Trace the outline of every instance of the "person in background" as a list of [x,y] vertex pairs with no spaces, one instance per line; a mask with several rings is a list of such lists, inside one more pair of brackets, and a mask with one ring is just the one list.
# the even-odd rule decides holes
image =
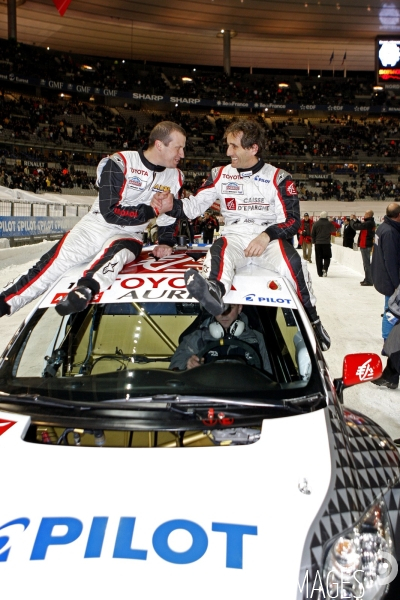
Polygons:
[[336,233],[336,228],[331,221],[328,220],[328,216],[326,211],[322,211],[317,222],[313,224],[312,231],[312,241],[315,246],[315,253],[317,272],[319,277],[326,277],[327,275],[330,264],[330,260],[332,256],[331,243],[331,236]]
[[[392,328],[387,338],[384,342],[383,352],[381,353],[388,357],[386,366],[383,371],[381,377],[371,382],[379,387],[386,387],[390,389],[397,389],[399,384],[400,368],[400,285],[391,296],[388,301],[388,307],[386,311],[386,315],[392,325]],[[397,444],[400,440],[396,440]]]
[[205,217],[201,225],[201,230],[203,234],[203,244],[212,244],[214,237],[214,232],[219,230],[219,223],[216,217],[211,213],[206,212]]
[[312,257],[312,238],[311,233],[313,224],[313,220],[310,218],[308,213],[304,213],[303,219],[302,219],[299,231],[300,237],[303,256],[303,259],[312,264],[311,255]]
[[374,241],[374,237],[376,226],[374,219],[374,213],[371,209],[365,212],[363,223],[354,214],[350,215],[350,225],[356,232],[359,231],[357,245],[360,249],[362,257],[365,276],[363,281],[359,282],[361,286],[373,286],[373,283],[371,271],[371,254]]
[[356,231],[351,227],[350,223],[350,219],[347,217],[344,218],[343,237],[343,247],[345,247],[353,249],[354,240],[356,233]]
[[384,311],[382,322],[382,339],[386,340],[393,326],[386,314],[388,306],[389,299],[400,284],[400,205],[393,202],[388,205],[386,211],[383,221],[379,226],[375,233],[374,244],[374,249],[372,255],[371,269],[372,279],[375,289],[380,293],[385,296]]

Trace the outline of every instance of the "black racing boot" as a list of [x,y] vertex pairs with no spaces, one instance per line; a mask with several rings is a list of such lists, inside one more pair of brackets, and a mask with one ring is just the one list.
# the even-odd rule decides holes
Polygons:
[[202,277],[198,271],[194,269],[188,269],[184,275],[186,286],[190,294],[202,304],[207,311],[214,316],[217,316],[223,313],[225,306],[222,299],[224,295],[224,286],[219,282],[212,280],[208,280]]
[[326,351],[330,348],[331,340],[327,332],[323,326],[319,318],[312,323],[313,328],[316,336],[321,347],[322,351]]
[[398,387],[398,383],[391,382],[385,379],[384,377],[380,377],[380,378],[373,380],[372,379],[372,383],[378,386],[382,387],[386,387],[390,389],[397,389]]
[[87,307],[89,303],[92,298],[92,291],[88,288],[84,286],[77,286],[69,292],[67,296],[62,299],[57,305],[55,309],[60,316],[65,316],[71,314],[83,311]]
[[0,317],[10,314],[11,308],[6,302],[3,296],[0,296]]

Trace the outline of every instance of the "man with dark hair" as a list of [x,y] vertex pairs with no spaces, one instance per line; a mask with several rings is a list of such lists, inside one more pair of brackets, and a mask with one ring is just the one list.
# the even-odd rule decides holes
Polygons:
[[[111,285],[125,264],[133,261],[141,253],[143,233],[151,219],[158,216],[157,223],[163,230],[159,237],[159,244],[153,253],[159,258],[171,253],[168,229],[164,214],[173,207],[171,193],[177,197],[183,184],[183,175],[177,167],[183,157],[186,138],[184,130],[177,124],[170,122],[161,122],[150,132],[150,142],[147,150],[118,152],[101,160],[97,169],[97,184],[99,188],[99,195],[89,213],[27,272],[0,293],[0,316],[12,314],[40,295],[71,267],[90,260],[89,265],[78,280],[75,287],[57,304],[56,309],[59,314],[66,315],[84,310],[94,296]],[[165,242],[161,234],[165,233]]]
[[330,348],[330,337],[322,326],[315,307],[316,300],[312,293],[306,264],[289,242],[297,232],[300,224],[299,202],[295,185],[289,173],[264,162],[261,156],[264,140],[264,130],[255,120],[237,120],[226,129],[227,155],[232,160],[229,165],[213,168],[209,177],[195,195],[174,203],[174,209],[169,215],[180,218],[183,214],[192,219],[201,214],[215,202],[219,201],[225,224],[222,237],[215,241],[206,256],[201,275],[196,269],[190,269],[184,274],[188,291],[215,317],[224,311],[224,295],[230,291],[236,267],[252,261],[273,268],[289,280],[299,296],[310,319],[323,350]]
[[382,338],[386,340],[393,326],[390,319],[388,320],[386,313],[388,306],[389,299],[400,284],[400,205],[393,202],[388,205],[382,222],[375,232],[374,247],[371,266],[372,280],[377,291],[385,296],[384,312],[382,322]]
[[365,275],[364,280],[359,283],[363,286],[372,286],[373,284],[371,270],[371,254],[374,241],[374,237],[376,226],[374,219],[374,213],[371,209],[365,212],[363,223],[354,215],[350,215],[350,225],[354,231],[359,231],[357,245],[360,249],[363,262],[363,266]]
[[355,239],[356,231],[351,227],[350,223],[350,219],[348,217],[344,217],[343,239],[343,247],[345,247],[353,249],[354,237]]
[[233,138],[240,137],[241,145],[244,148],[250,148],[256,145],[258,149],[254,156],[260,157],[265,144],[265,138],[264,131],[260,125],[256,121],[241,119],[242,120],[233,121],[225,130],[224,136],[229,146],[228,136],[233,136]]

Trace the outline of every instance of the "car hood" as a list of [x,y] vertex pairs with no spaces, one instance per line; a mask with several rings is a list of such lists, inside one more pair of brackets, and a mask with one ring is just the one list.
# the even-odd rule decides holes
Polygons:
[[72,447],[26,443],[21,440],[29,424],[29,418],[3,413],[0,425],[0,452],[3,456],[3,481],[8,483],[3,494],[0,523],[0,556],[3,592],[8,597],[23,597],[34,589],[58,589],[57,597],[67,599],[78,582],[80,595],[99,598],[122,597],[129,589],[133,596],[146,588],[150,598],[174,599],[187,592],[193,599],[203,597],[205,593],[240,600],[250,594],[256,598],[296,598],[301,558],[307,533],[326,495],[331,478],[331,457],[324,414],[322,410],[310,414],[264,421],[260,441],[244,446],[188,448],[112,448]]

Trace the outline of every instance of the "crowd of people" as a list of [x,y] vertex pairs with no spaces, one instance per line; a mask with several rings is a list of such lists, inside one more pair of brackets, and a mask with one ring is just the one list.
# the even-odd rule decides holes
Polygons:
[[[392,94],[373,92],[374,78],[372,72],[356,78],[348,78],[344,81],[305,76],[289,76],[285,78],[285,86],[281,87],[282,79],[281,74],[251,73],[243,69],[235,69],[233,75],[227,75],[219,69],[207,67],[193,69],[183,66],[157,65],[149,64],[139,61],[81,55],[17,43],[9,40],[0,40],[0,59],[3,72],[36,77],[58,81],[62,80],[75,85],[90,86],[105,89],[118,89],[150,94],[182,95],[188,98],[203,98],[232,101],[245,101],[283,104],[298,103],[332,105],[344,103],[363,104],[368,97],[370,104],[384,104],[388,106],[397,106],[397,98]],[[357,99],[362,95],[363,101]]]
[[[0,93],[0,185],[37,192],[56,191],[74,187],[92,189],[95,179],[87,175],[81,165],[95,166],[102,156],[120,150],[137,150],[144,147],[150,131],[159,122],[166,119],[178,123],[187,133],[185,159],[181,163],[182,171],[200,172],[199,176],[186,177],[186,191],[195,192],[203,176],[212,166],[226,159],[225,129],[235,117],[213,109],[197,113],[177,107],[168,113],[154,111],[137,120],[139,105],[125,103],[124,110],[102,104],[95,104],[84,98],[54,99],[7,93],[5,88]],[[334,199],[349,201],[366,198],[398,200],[400,192],[396,162],[400,157],[400,134],[396,116],[375,117],[331,112],[321,119],[289,116],[276,118],[268,113],[252,115],[263,129],[265,140],[264,157],[283,166],[294,175],[301,200]],[[132,61],[72,55],[0,39],[0,69],[14,73],[28,72],[47,79],[65,79],[74,84],[114,87],[160,93],[177,90],[187,97],[228,98],[285,103],[296,102],[307,104],[335,104],[365,101],[374,84],[369,75],[344,80],[331,78],[289,77],[287,86],[279,86],[276,76],[246,73],[242,70],[230,77],[216,69],[195,69],[187,82],[182,81],[183,67],[145,65]],[[327,175],[326,180],[305,183],[295,176],[299,173]],[[371,104],[389,99],[381,92],[371,92]],[[24,161],[42,162],[42,172],[33,166],[25,169]],[[366,165],[369,160],[378,164],[383,156],[388,161],[379,167]],[[349,181],[339,181],[334,175],[348,173]],[[332,171],[328,164],[333,158],[339,162]],[[60,168],[48,168],[47,163],[60,163]],[[390,102],[397,101],[391,91]],[[288,159],[287,166],[280,161]]]
[[[211,152],[224,153],[223,131],[233,116],[221,115],[212,109],[207,113],[198,114],[174,109],[168,114],[154,112],[146,115],[146,123],[138,125],[135,111],[123,113],[129,117],[121,115],[117,110],[101,105],[75,100],[65,100],[51,101],[41,98],[19,95],[11,96],[0,90],[0,141],[7,133],[15,143],[26,142],[27,147],[32,143],[39,146],[50,142],[61,147],[65,143],[81,145],[83,150],[93,150],[96,142],[105,143],[110,150],[142,147],[152,126],[166,117],[180,123],[188,133],[187,150],[191,152],[201,148],[206,156]],[[357,160],[362,152],[366,158],[377,157],[398,159],[400,137],[397,120],[393,117],[365,118],[355,119],[346,114],[337,120],[333,114],[327,123],[303,118],[295,120],[289,116],[285,120],[255,116],[265,132],[266,142],[265,152],[270,156],[305,158],[323,163],[326,158],[336,158],[346,160]],[[73,124],[75,115],[81,116],[81,123]]]
[[[52,102],[41,99],[22,96],[13,100],[3,94],[0,98],[0,165],[3,169],[5,185],[34,191],[46,189],[31,170],[29,175],[18,168],[4,170],[8,158],[27,161],[55,162],[68,165],[96,164],[105,152],[89,153],[83,151],[93,149],[97,142],[103,142],[110,153],[116,150],[136,150],[144,146],[150,130],[165,117],[164,113],[146,113],[146,122],[138,125],[135,112],[126,118],[104,106],[77,101]],[[314,190],[299,182],[300,198],[307,200],[334,198],[347,201],[369,197],[379,200],[399,197],[400,189],[395,163],[387,164],[384,173],[367,172],[372,169],[365,166],[361,174],[351,167],[347,169],[350,180],[342,183],[335,179],[335,172],[329,173],[322,157],[315,154],[321,150],[331,158],[340,158],[343,136],[347,136],[347,147],[353,146],[356,153],[364,145],[369,145],[371,152],[385,155],[384,148],[388,148],[393,160],[399,151],[397,123],[393,117],[370,120],[364,118],[357,121],[343,117],[338,122],[331,116],[327,123],[313,124],[305,119],[270,121],[259,115],[256,119],[263,129],[265,137],[264,156],[273,160],[285,157],[294,159],[294,169],[289,168],[296,179],[296,171],[329,175],[331,179],[315,181]],[[207,172],[213,164],[225,159],[226,148],[223,132],[234,117],[222,116],[214,112],[195,114],[174,109],[166,117],[181,125],[188,134],[185,151],[186,159],[182,163],[183,170]],[[65,177],[62,170],[47,173],[53,181],[51,187],[58,190],[77,185],[87,189],[94,182],[82,174],[83,182],[74,176]],[[83,152],[75,153],[65,149],[65,142],[80,144]],[[81,124],[73,125],[72,118],[75,114],[83,117]],[[293,137],[291,132],[295,126],[302,131],[301,137]],[[193,191],[199,181],[187,181],[189,191]],[[200,147],[203,151],[203,159],[195,158]],[[43,149],[50,140],[55,149]],[[306,160],[296,164],[296,158]]]
[[[398,389],[400,374],[400,233],[400,204],[391,201],[386,208],[386,213],[381,222],[375,222],[374,210],[368,209],[361,220],[352,214],[348,217],[328,217],[327,212],[323,210],[317,219],[310,218],[308,213],[304,213],[298,233],[298,249],[302,251],[304,261],[312,262],[313,248],[319,277],[327,277],[332,255],[331,248],[331,236],[336,234],[342,228],[343,247],[353,249],[356,245],[360,251],[364,272],[364,279],[360,282],[360,286],[373,287],[383,296],[382,333],[383,346],[382,355],[388,358],[381,377],[372,381],[375,385],[392,389]],[[395,441],[400,445],[400,440]]]
[[61,193],[66,189],[70,189],[79,188],[83,190],[95,190],[95,177],[89,177],[86,171],[75,170],[73,165],[69,168],[66,164],[60,168],[34,167],[0,168],[0,185],[12,189],[19,189],[37,194],[49,192]]

